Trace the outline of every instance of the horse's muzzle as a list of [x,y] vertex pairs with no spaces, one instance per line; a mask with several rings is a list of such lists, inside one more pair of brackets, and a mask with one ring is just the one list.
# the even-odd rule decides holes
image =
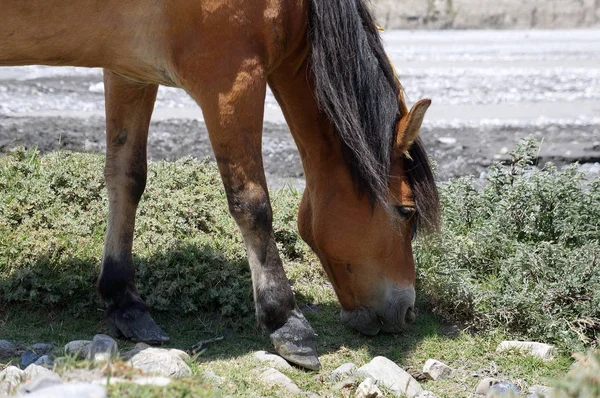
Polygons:
[[366,335],[375,335],[382,331],[389,333],[397,333],[404,329],[406,324],[415,322],[416,316],[414,311],[415,295],[415,291],[413,287],[393,287],[386,295],[385,299],[378,305],[371,307],[364,307],[351,311],[342,309],[340,314],[342,322],[348,327]]

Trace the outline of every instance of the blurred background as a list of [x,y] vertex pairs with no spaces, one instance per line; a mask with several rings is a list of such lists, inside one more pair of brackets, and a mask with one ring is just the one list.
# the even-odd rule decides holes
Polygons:
[[[438,179],[442,181],[455,176],[470,174],[483,178],[489,165],[505,158],[520,138],[533,135],[543,142],[539,161],[552,161],[560,165],[578,161],[582,171],[597,176],[600,172],[600,0],[381,0],[372,3],[376,17],[385,30],[382,36],[389,56],[396,68],[410,104],[426,96],[434,101],[422,130],[422,136],[437,166]],[[0,68],[0,151],[6,151],[17,145],[36,146],[44,152],[60,148],[95,152],[104,150],[103,88],[101,70],[31,66]],[[183,90],[161,87],[150,132],[149,153],[151,159],[174,159],[184,156],[204,157],[212,155],[201,112]],[[276,188],[288,183],[300,188],[304,185],[300,160],[277,104],[270,92],[266,100],[264,139],[264,156],[270,185]]]

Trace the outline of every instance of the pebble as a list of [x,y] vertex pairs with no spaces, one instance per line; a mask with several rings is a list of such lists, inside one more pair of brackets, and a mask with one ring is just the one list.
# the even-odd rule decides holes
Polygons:
[[553,388],[545,386],[539,385],[534,385],[530,387],[529,388],[528,392],[529,392],[528,398],[549,398],[553,396],[554,392]]
[[302,390],[288,377],[282,373],[278,370],[273,368],[264,368],[260,373],[258,377],[261,382],[268,386],[284,389],[288,392],[296,394],[301,394]]
[[396,396],[406,395],[408,398],[412,398],[422,392],[423,390],[419,383],[409,374],[392,361],[382,356],[374,357],[371,362],[363,366],[357,370],[357,374],[366,377],[372,377],[378,384],[387,388]]
[[439,137],[438,140],[439,143],[446,145],[454,145],[457,143],[457,139],[453,137]]
[[277,369],[281,371],[287,370],[291,370],[292,366],[283,358],[277,355],[264,351],[254,351],[254,357],[264,364],[273,368]]
[[433,359],[428,359],[425,364],[423,368],[423,372],[427,378],[435,381],[446,378],[451,376],[454,370],[448,366],[440,361]]
[[66,355],[69,355],[79,359],[90,359],[90,349],[93,341],[87,340],[76,340],[70,342],[65,345],[64,350]]
[[191,369],[179,355],[172,350],[150,347],[139,352],[132,357],[129,361],[134,369],[138,369],[146,373],[175,378],[191,377],[192,373]]
[[121,357],[124,360],[128,360],[138,353],[146,349],[151,348],[148,344],[141,342],[135,345],[133,349],[122,354]]
[[15,366],[8,366],[7,368],[0,372],[0,393],[10,393],[14,389],[21,383],[24,378],[24,371],[20,369]]
[[50,357],[49,355],[44,355],[40,357],[34,362],[35,365],[51,367],[53,366],[54,362]]
[[354,363],[345,363],[340,366],[333,371],[331,375],[331,380],[336,381],[343,379],[343,378],[352,373],[356,371],[357,367]]
[[33,351],[28,349],[22,355],[19,362],[20,367],[23,369],[27,368],[30,365],[34,363],[38,360],[40,356]]
[[555,347],[552,345],[537,342],[517,341],[504,341],[500,343],[496,350],[498,353],[515,350],[521,353],[526,355],[530,355],[538,357],[544,360],[550,360],[554,359]]
[[29,347],[29,348],[37,354],[41,356],[44,355],[52,354],[54,352],[54,348],[52,345],[43,343],[37,343]]
[[355,393],[354,398],[372,398],[383,397],[382,391],[377,387],[374,379],[369,377],[362,382],[358,387]]
[[39,377],[56,375],[54,372],[42,366],[34,364],[30,364],[24,371],[23,375],[25,380],[31,380]]
[[17,355],[17,351],[15,346],[9,341],[5,340],[0,340],[0,358],[8,358]]
[[30,398],[107,398],[107,392],[105,388],[101,386],[87,383],[75,383],[71,384],[62,384],[49,387],[27,395]]
[[490,390],[492,386],[500,382],[500,381],[494,378],[487,377],[487,378],[482,379],[478,384],[476,388],[475,393],[481,395],[487,395]]
[[45,369],[43,369],[49,372],[49,374],[42,375],[31,379],[31,380],[21,386],[17,391],[18,395],[26,395],[55,385],[62,384],[61,378],[56,374]]
[[101,362],[108,361],[115,358],[119,353],[118,346],[115,340],[111,337],[107,335],[101,334],[97,334],[93,339],[92,343],[90,347],[90,358],[95,362]]
[[511,396],[514,394],[519,394],[521,390],[518,386],[510,382],[502,381],[504,382],[497,383],[491,386],[487,394],[488,397],[494,397]]

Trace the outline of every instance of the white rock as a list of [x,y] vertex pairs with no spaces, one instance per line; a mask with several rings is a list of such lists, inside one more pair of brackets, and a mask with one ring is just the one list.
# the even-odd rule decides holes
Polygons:
[[146,373],[158,375],[167,377],[176,378],[190,377],[192,374],[190,367],[175,353],[169,352],[171,350],[151,347],[141,351],[133,356],[129,361],[133,368],[138,369]]
[[272,354],[265,351],[254,351],[254,357],[264,364],[268,366],[272,367],[281,371],[288,370],[292,369],[292,366],[283,358],[277,355]]
[[30,398],[107,398],[107,393],[104,387],[97,385],[85,383],[74,383],[72,384],[62,384],[49,387],[27,395]]
[[115,358],[119,353],[118,346],[115,340],[111,337],[107,335],[101,334],[97,334],[93,339],[92,343],[90,347],[90,359],[96,362],[103,362],[108,361]]
[[272,368],[266,368],[261,371],[258,377],[261,382],[268,386],[281,388],[291,393],[297,394],[301,394],[302,390],[288,377],[276,369]]
[[439,137],[437,141],[445,145],[454,145],[457,143],[457,139],[453,137]]
[[358,369],[354,363],[345,363],[334,370],[331,375],[331,379],[335,381],[340,380]]
[[396,364],[390,360],[382,356],[374,357],[371,362],[363,366],[357,370],[357,374],[375,379],[378,385],[386,387],[396,396],[400,396],[405,395],[409,398],[413,398],[423,390],[419,383],[408,373],[402,369]]
[[75,340],[77,341],[72,341],[66,344],[64,348],[65,354],[73,356],[77,358],[86,359],[90,358],[90,349],[93,341],[85,340]]
[[9,393],[13,390],[23,381],[24,377],[24,372],[20,369],[15,366],[10,366],[0,372],[0,393]]
[[383,397],[383,393],[381,391],[376,385],[374,379],[369,377],[362,382],[358,387],[355,393],[354,398],[372,398]]
[[494,378],[487,377],[489,378],[487,378],[482,379],[478,384],[475,393],[481,395],[487,395],[493,385],[498,384],[500,381]]
[[[53,372],[47,371],[51,373],[36,377],[19,387],[16,395],[25,395],[56,385],[61,384],[62,382],[61,378]],[[31,364],[28,368],[32,366]]]
[[417,394],[415,398],[439,398],[433,392],[425,390],[418,394]]
[[439,380],[448,377],[452,375],[453,369],[448,366],[440,361],[433,359],[428,359],[425,364],[423,368],[423,373],[429,378],[433,380]]
[[518,351],[523,354],[535,356],[540,358],[544,360],[550,360],[554,359],[555,347],[552,345],[537,342],[517,341],[504,341],[499,344],[496,351],[499,353],[514,350]]
[[190,355],[183,351],[178,349],[171,349],[167,350],[173,355],[177,356],[183,360],[184,361],[190,361],[191,359]]
[[34,364],[30,364],[25,370],[23,375],[24,380],[29,380],[41,377],[56,375],[57,376],[55,373],[48,369],[42,366]]
[[534,398],[549,398],[554,396],[554,389],[550,387],[539,385],[534,385],[530,387],[529,388],[529,397]]

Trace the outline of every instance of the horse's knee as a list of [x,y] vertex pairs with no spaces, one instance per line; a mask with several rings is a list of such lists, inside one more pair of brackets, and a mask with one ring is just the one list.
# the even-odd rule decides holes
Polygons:
[[126,151],[121,145],[115,144],[107,155],[104,174],[107,185],[108,191],[124,190],[132,201],[137,204],[141,198],[146,187],[147,175],[147,164],[146,160],[145,149],[143,148]]
[[270,231],[272,223],[272,212],[269,200],[268,195],[265,189],[258,185],[251,187],[246,186],[239,188],[228,188],[227,192],[229,208],[230,213],[244,232],[259,231]]

